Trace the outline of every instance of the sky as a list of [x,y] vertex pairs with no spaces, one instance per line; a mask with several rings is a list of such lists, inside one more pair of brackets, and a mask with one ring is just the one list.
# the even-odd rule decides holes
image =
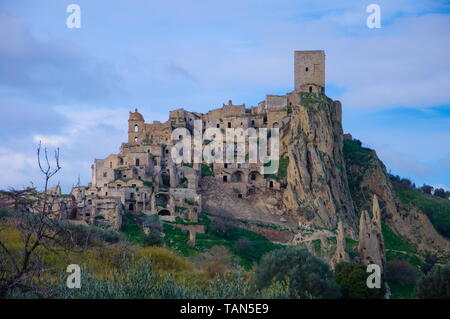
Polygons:
[[[365,146],[374,148],[391,173],[412,179],[418,186],[424,183],[450,189],[450,5],[449,1],[373,0],[369,1],[251,0],[146,1],[142,0],[0,0],[0,189],[27,187],[31,181],[39,188],[43,182],[36,162],[36,147],[40,140],[51,150],[60,147],[62,169],[54,178],[54,183],[60,182],[65,193],[79,180],[85,185],[91,181],[91,166],[95,158],[102,158],[119,151],[120,144],[127,140],[128,111],[138,108],[148,123],[154,120],[167,121],[169,110],[182,107],[190,111],[205,112],[231,100],[236,104],[256,105],[268,94],[284,94],[293,90],[293,50],[326,50],[326,95],[343,103],[343,130],[361,140]],[[372,3],[378,4],[381,10],[381,28],[368,29],[366,7]],[[67,6],[73,3],[81,7],[81,28],[67,28]]]

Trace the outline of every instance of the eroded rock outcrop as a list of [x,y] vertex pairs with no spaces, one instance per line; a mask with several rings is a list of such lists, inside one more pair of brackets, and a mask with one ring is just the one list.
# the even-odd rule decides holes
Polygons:
[[358,250],[361,261],[365,264],[378,264],[383,270],[385,263],[385,254],[384,241],[381,229],[381,212],[377,197],[375,194],[372,201],[372,218],[366,210],[362,211],[360,218],[359,229],[359,239]]
[[447,255],[450,251],[450,245],[449,241],[439,234],[435,229],[426,215],[415,207],[407,207],[401,204],[395,195],[384,164],[379,160],[375,151],[363,147],[354,140],[347,140],[344,148],[349,182],[352,195],[357,210],[368,210],[371,204],[370,197],[376,194],[381,205],[381,210],[382,220],[396,233],[414,245],[421,251],[428,251],[440,255]]
[[336,250],[331,260],[330,264],[331,264],[333,268],[337,263],[344,262],[350,262],[351,260],[349,255],[346,250],[345,238],[345,234],[342,222],[340,221],[339,220],[337,231],[336,242],[337,240],[336,246]]

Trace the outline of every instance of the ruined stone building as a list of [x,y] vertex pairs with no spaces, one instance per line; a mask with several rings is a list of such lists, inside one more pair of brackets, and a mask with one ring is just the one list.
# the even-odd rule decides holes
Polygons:
[[[287,187],[286,162],[280,161],[280,169],[285,171],[277,176],[264,176],[261,171],[261,163],[187,163],[175,164],[171,157],[171,149],[175,142],[171,139],[173,130],[180,127],[193,131],[195,121],[201,121],[203,131],[208,128],[218,128],[225,134],[226,128],[280,128],[280,135],[289,123],[293,108],[300,103],[300,92],[313,93],[324,93],[325,81],[325,55],[323,51],[295,51],[295,90],[284,95],[268,95],[256,106],[236,105],[231,101],[204,114],[180,109],[170,111],[169,118],[164,124],[158,121],[147,123],[137,109],[129,113],[128,126],[128,141],[122,144],[118,154],[112,154],[103,159],[96,159],[92,166],[92,183],[87,187],[73,187],[72,194],[77,202],[77,210],[71,217],[91,223],[104,223],[117,226],[122,212],[152,214],[158,214],[164,219],[173,219],[177,216],[196,221],[198,213],[206,208],[210,210],[227,210],[226,206],[233,206],[236,202],[251,199],[251,196],[271,192],[274,198],[281,197],[283,192]],[[280,151],[281,156],[287,156],[287,146],[282,144]],[[283,213],[288,208],[277,205],[273,208]],[[210,204],[204,205],[203,200],[205,194]],[[222,199],[222,203],[218,205],[214,201]],[[239,209],[245,214],[247,209]],[[227,204],[224,199],[231,199]],[[202,143],[207,144],[206,138]]]

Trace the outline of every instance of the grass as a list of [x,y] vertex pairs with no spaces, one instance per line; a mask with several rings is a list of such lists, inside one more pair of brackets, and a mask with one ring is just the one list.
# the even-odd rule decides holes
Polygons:
[[384,239],[385,244],[385,248],[391,250],[402,251],[408,253],[417,254],[417,252],[416,248],[407,241],[398,235],[393,232],[390,227],[383,222],[382,223],[382,231]]
[[122,223],[121,232],[124,233],[128,241],[138,244],[143,243],[144,240],[146,235],[143,231],[143,230],[135,219],[135,217],[130,214],[126,214],[123,216]]
[[[279,181],[285,179],[287,176],[287,169],[289,162],[289,158],[283,158],[279,160],[279,165],[277,174],[264,174],[264,178],[270,178],[275,179]],[[271,161],[267,162],[269,163],[264,164],[264,167],[268,167],[271,166]]]
[[391,299],[413,299],[414,297],[414,285],[409,284],[393,283],[389,283],[389,286],[391,290]]
[[422,262],[417,256],[402,252],[394,251],[389,250],[391,251],[386,251],[386,260],[389,261],[396,259],[404,259],[417,268],[421,267]]
[[[208,229],[211,223],[210,219],[206,213],[199,213],[199,223],[205,225],[207,229],[205,234],[198,233],[196,236],[196,244],[194,248],[188,245],[189,236],[188,232],[184,232],[178,227],[172,224],[166,223],[162,226],[165,234],[164,241],[167,247],[175,250],[184,256],[191,256],[206,251],[215,246],[224,246],[230,249],[230,251],[240,259],[240,264],[246,269],[250,269],[254,263],[257,263],[264,254],[275,249],[281,248],[282,245],[272,243],[265,237],[259,234],[243,228],[233,227],[228,231],[226,235],[222,236],[213,233]],[[247,239],[251,244],[252,248],[244,252],[238,251],[235,247],[235,243],[240,239]]]

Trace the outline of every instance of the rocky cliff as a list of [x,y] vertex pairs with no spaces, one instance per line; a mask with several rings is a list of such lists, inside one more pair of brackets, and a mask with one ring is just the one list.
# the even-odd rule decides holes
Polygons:
[[293,108],[290,120],[282,135],[285,152],[284,156],[289,157],[289,163],[287,171],[287,188],[283,197],[286,206],[290,208],[291,213],[298,216],[301,221],[310,223],[316,227],[331,229],[336,229],[338,221],[342,221],[347,237],[357,238],[357,218],[349,189],[342,146],[343,142],[343,136],[341,120],[341,104],[322,95],[302,93],[299,106]]
[[367,148],[362,147],[360,142],[356,140],[346,140],[344,144],[344,152],[350,189],[355,206],[357,211],[370,210],[372,196],[377,195],[379,200],[382,213],[382,219],[393,231],[411,243],[423,252],[427,251],[441,255],[445,255],[449,253],[450,249],[449,241],[437,233],[427,216],[416,207],[402,205],[394,193],[385,166],[378,158],[375,151]]
[[[236,201],[235,186],[219,182],[212,178],[202,178],[202,193],[205,211],[220,214],[226,212],[239,219],[265,222],[284,226],[294,234],[293,243],[304,243],[310,246],[313,241],[319,240],[331,250],[325,259],[334,260],[336,247],[342,250],[343,238],[360,239],[368,234],[360,234],[362,212],[366,211],[363,220],[363,226],[373,219],[374,204],[372,199],[377,196],[377,208],[382,220],[392,231],[412,244],[420,251],[428,251],[445,256],[450,250],[449,241],[438,234],[425,214],[415,207],[403,206],[396,197],[384,165],[378,158],[375,151],[362,147],[360,141],[344,138],[342,127],[342,110],[340,102],[331,100],[323,94],[307,93],[299,93],[299,104],[289,107],[289,117],[284,120],[280,130],[281,145],[280,152],[280,172],[275,176],[281,186],[277,189],[261,189],[247,193],[245,197]],[[336,230],[339,223],[343,223],[340,233],[340,246],[330,242],[329,238],[336,237]],[[369,243],[367,250],[375,249],[378,244],[382,245],[382,235],[378,228],[381,239],[373,248]],[[382,226],[378,221],[377,228]]]

